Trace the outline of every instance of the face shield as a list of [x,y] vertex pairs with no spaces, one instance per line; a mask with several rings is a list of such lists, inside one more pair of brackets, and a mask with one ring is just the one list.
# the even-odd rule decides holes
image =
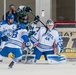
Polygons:
[[54,22],[50,19],[48,20],[47,20],[46,24],[47,28],[51,31],[54,27]]

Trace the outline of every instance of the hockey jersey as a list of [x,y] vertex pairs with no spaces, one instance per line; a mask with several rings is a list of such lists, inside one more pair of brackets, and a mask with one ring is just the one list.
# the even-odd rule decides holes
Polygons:
[[22,30],[18,30],[13,33],[12,38],[10,38],[10,39],[5,45],[5,46],[13,48],[21,48],[22,47],[22,43],[25,42],[25,43],[29,41],[28,36],[27,30],[25,29],[20,29]]
[[11,37],[13,33],[17,28],[17,23],[16,22],[12,22],[14,23],[9,25],[6,20],[5,20],[1,22],[0,25],[0,32],[2,33],[2,37],[5,36],[7,36],[9,39]]
[[38,50],[40,50],[42,52],[46,51],[50,51],[54,50],[53,47],[54,42],[55,43],[59,50],[60,51],[61,51],[63,47],[62,42],[63,41],[61,37],[59,32],[54,28],[50,31],[48,30],[46,33],[46,28],[44,27],[42,27],[34,33],[35,34],[31,36],[31,39],[32,43],[38,42],[38,47],[37,45]]

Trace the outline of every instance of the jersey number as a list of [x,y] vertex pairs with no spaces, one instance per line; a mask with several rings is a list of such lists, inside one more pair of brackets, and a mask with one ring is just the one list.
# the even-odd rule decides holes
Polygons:
[[47,37],[45,39],[49,41],[51,39]]
[[12,38],[16,38],[18,33],[19,32],[15,32],[12,37]]

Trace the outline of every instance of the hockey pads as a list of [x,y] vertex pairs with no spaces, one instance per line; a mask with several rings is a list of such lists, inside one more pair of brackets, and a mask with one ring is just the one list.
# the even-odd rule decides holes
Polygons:
[[59,63],[65,63],[67,59],[65,55],[56,55],[52,54],[54,55],[51,54],[49,55],[47,55],[47,59],[49,64],[56,63],[54,64]]

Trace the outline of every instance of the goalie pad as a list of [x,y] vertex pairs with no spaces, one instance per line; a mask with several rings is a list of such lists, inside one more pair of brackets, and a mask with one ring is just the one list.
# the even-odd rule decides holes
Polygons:
[[49,64],[56,63],[65,63],[67,59],[65,55],[47,55],[47,60]]
[[22,58],[23,61],[24,59],[24,63],[31,64],[37,63],[36,62],[36,58],[35,60],[36,56],[34,55],[24,55]]

